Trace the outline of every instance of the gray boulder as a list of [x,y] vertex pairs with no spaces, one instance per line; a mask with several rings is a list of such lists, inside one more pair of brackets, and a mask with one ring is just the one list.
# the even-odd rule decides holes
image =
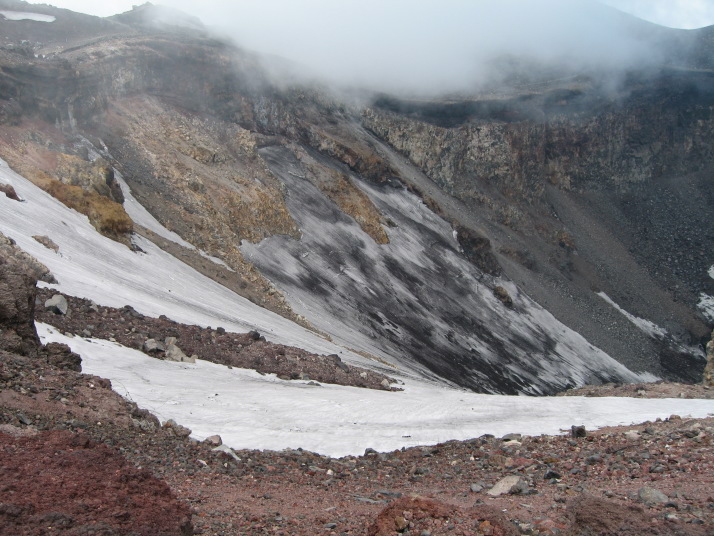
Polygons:
[[49,299],[44,304],[45,308],[56,314],[66,315],[68,310],[68,304],[66,298],[60,294],[56,294]]
[[183,426],[177,423],[172,419],[170,419],[163,424],[163,428],[167,429],[177,437],[189,437],[192,432],[189,428]]
[[219,446],[223,444],[222,439],[220,435],[213,435],[208,437],[204,440],[204,441],[209,444],[215,446]]
[[167,337],[165,341],[166,342],[164,359],[178,362],[195,363],[197,357],[193,355],[189,357],[175,344],[177,338],[173,337]]
[[662,492],[654,488],[647,487],[643,487],[638,490],[638,497],[641,502],[648,506],[654,506],[658,504],[666,504],[669,500],[668,496]]
[[154,353],[163,352],[167,349],[163,343],[152,338],[153,339],[148,339],[144,342],[143,346],[143,350],[147,353]]
[[517,475],[509,475],[498,481],[487,493],[489,495],[494,497],[506,494],[520,494],[527,493],[529,489],[528,483],[521,477]]

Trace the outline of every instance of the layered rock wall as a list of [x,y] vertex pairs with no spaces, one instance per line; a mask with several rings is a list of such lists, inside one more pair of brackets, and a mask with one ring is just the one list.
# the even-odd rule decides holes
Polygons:
[[654,87],[637,86],[624,95],[607,98],[593,95],[561,100],[554,105],[536,104],[511,119],[467,108],[454,115],[445,104],[440,111],[431,107],[428,112],[416,105],[379,104],[363,112],[364,125],[406,156],[449,193],[467,201],[477,199],[481,192],[498,192],[508,198],[531,202],[542,198],[545,184],[553,184],[565,189],[608,188],[624,189],[633,184],[645,183],[655,177],[688,173],[703,169],[714,160],[714,149],[705,141],[714,138],[714,78],[705,74],[684,76],[680,79],[661,78],[653,81]]

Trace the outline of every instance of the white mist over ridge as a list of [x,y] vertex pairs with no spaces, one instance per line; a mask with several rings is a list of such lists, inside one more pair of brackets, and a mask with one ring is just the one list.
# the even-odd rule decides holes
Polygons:
[[[341,86],[357,86],[379,91],[429,94],[471,91],[496,82],[504,75],[505,65],[514,58],[556,74],[564,70],[616,71],[633,67],[643,68],[658,63],[662,56],[647,36],[657,27],[592,0],[483,0],[476,2],[456,0],[413,2],[398,0],[387,2],[345,0],[338,2],[326,0],[306,0],[299,2],[276,0],[230,4],[214,0],[204,3],[199,15],[206,24],[219,29],[242,46],[295,61],[304,73]],[[171,5],[196,14],[196,9],[186,0],[171,0]]]

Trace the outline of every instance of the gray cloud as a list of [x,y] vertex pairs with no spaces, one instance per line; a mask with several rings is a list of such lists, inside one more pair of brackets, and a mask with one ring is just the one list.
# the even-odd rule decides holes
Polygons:
[[692,29],[714,24],[714,0],[600,0],[604,3],[626,12],[634,14],[646,20],[671,27]]
[[[159,0],[159,2],[190,13],[247,48],[288,59],[297,66],[294,70],[304,76],[316,77],[341,86],[365,86],[376,90],[421,93],[471,91],[499,78],[515,56],[557,76],[556,68],[585,69],[607,71],[656,63],[661,51],[641,37],[648,31],[631,32],[634,19],[602,4],[605,3],[655,20],[669,20],[673,25],[705,21],[707,13],[714,15],[714,0],[517,0],[202,0]],[[126,11],[135,0],[109,0],[101,4],[84,0],[58,0],[57,4],[77,10],[98,13],[99,8]]]
[[304,72],[339,85],[364,86],[377,90],[422,93],[469,91],[482,86],[503,71],[504,57],[525,58],[549,69],[555,66],[601,70],[646,65],[658,58],[653,47],[629,30],[629,16],[591,0],[425,0],[417,2],[410,0],[263,0],[259,2],[228,3],[220,0],[205,0],[198,14],[194,3],[187,0],[168,0],[168,4],[199,16],[206,24],[216,27],[245,47],[286,58],[297,63]]

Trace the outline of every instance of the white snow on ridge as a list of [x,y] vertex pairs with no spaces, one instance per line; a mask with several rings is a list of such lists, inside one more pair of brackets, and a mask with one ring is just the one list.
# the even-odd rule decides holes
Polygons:
[[243,369],[233,369],[200,360],[194,365],[153,359],[140,352],[105,341],[63,336],[47,325],[37,324],[38,330],[44,342],[54,341],[66,343],[83,357],[82,371],[111,379],[115,390],[151,411],[163,421],[173,419],[192,430],[194,438],[203,439],[218,432],[226,444],[234,448],[279,450],[298,447],[335,457],[362,454],[367,447],[387,452],[403,447],[432,444],[454,439],[463,440],[489,433],[499,436],[513,432],[531,435],[557,434],[575,424],[589,428],[636,423],[677,414],[682,416],[701,417],[714,413],[714,400],[559,397],[527,397],[478,394],[436,386],[414,380],[408,381],[404,392],[389,392],[331,385],[310,386],[303,382],[287,381]]
[[129,216],[135,223],[144,227],[164,238],[189,249],[196,249],[193,245],[183,239],[176,233],[167,229],[144,207],[134,198],[128,185],[119,171],[114,168],[114,173],[115,179],[119,185],[124,196],[124,201],[123,205],[125,210]]
[[698,307],[709,321],[714,322],[714,296],[711,296],[704,293],[701,293],[699,298]]
[[604,292],[599,292],[596,294],[626,317],[630,322],[649,335],[656,338],[663,338],[667,336],[667,331],[654,323],[631,314],[621,307],[615,302]]
[[708,275],[713,279],[714,279],[714,265],[710,267],[708,271]]
[[36,13],[28,12],[20,12],[16,11],[0,10],[0,15],[4,16],[8,20],[14,21],[29,20],[39,22],[53,22],[57,19],[54,16]]

